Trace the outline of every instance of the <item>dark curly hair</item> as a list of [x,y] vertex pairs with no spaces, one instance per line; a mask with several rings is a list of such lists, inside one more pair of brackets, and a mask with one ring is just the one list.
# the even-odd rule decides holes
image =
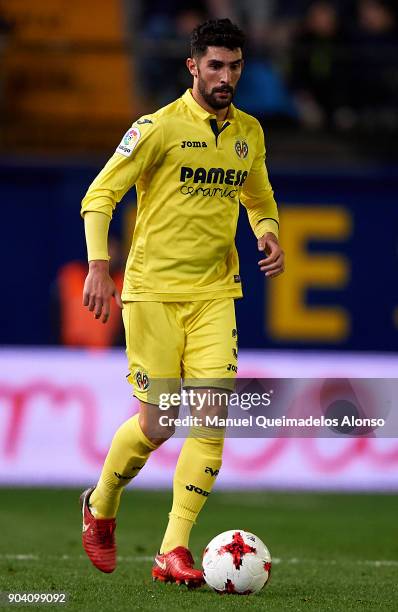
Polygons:
[[208,46],[225,47],[231,50],[239,48],[243,49],[245,41],[245,36],[242,30],[236,25],[232,23],[228,18],[222,19],[209,20],[204,23],[199,25],[192,31],[190,40],[191,50],[191,57],[197,57],[205,54]]

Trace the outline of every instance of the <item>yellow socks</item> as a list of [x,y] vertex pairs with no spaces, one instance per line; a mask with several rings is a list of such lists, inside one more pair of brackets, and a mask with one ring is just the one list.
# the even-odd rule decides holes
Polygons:
[[123,488],[135,477],[144,466],[151,452],[157,448],[143,433],[139,424],[137,414],[122,424],[115,434],[109,451],[106,458],[99,481],[89,500],[89,506],[92,513],[96,518],[112,518],[116,516]]
[[189,538],[191,529],[211,490],[221,467],[224,438],[224,431],[219,429],[206,428],[192,428],[181,450],[174,475],[173,492],[173,504],[169,517],[169,521],[160,550],[161,553],[166,553],[178,546],[188,547]]
[[[192,527],[212,488],[221,466],[224,437],[224,431],[210,428],[192,428],[189,436],[185,441],[180,454],[175,471],[173,489],[173,504],[169,517],[169,521],[160,550],[163,554],[179,546],[188,547],[189,538]],[[149,441],[142,431],[138,421],[138,414],[127,421],[117,430],[105,461],[99,481],[89,500],[90,510],[96,518],[112,518],[116,516],[123,488],[136,476],[145,464],[150,454],[158,446]]]

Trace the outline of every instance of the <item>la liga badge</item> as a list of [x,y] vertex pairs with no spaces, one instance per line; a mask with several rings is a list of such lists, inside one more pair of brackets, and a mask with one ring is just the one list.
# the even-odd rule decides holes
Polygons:
[[141,138],[141,133],[138,127],[132,127],[127,131],[118,147],[117,147],[116,151],[124,156],[129,157]]

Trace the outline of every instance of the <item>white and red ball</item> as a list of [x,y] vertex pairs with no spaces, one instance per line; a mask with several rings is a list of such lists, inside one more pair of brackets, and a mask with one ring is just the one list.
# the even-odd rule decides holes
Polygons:
[[270,553],[264,543],[254,534],[238,529],[224,532],[213,538],[204,550],[202,563],[206,583],[218,593],[243,594],[255,593],[261,590],[270,579],[272,562]]

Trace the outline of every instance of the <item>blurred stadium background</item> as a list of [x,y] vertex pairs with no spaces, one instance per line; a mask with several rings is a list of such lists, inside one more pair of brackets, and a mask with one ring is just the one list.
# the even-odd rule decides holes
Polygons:
[[[258,275],[256,243],[242,214],[237,238],[245,296],[237,305],[242,376],[363,378],[398,377],[397,191],[398,81],[397,3],[376,0],[338,1],[216,0],[186,2],[147,0],[0,0],[0,191],[2,206],[3,286],[0,315],[0,485],[79,485],[95,482],[115,427],[136,409],[124,376],[126,370],[120,314],[116,310],[107,328],[93,321],[80,305],[86,266],[85,242],[79,208],[84,191],[134,120],[179,96],[190,83],[184,64],[189,31],[204,18],[229,16],[247,29],[246,67],[235,103],[259,118],[265,128],[269,171],[281,212],[281,237],[288,261],[285,275],[268,284]],[[396,439],[284,439],[262,440],[246,445],[227,442],[221,487],[398,490],[398,443]],[[130,192],[118,209],[111,227],[112,273],[119,284],[135,221],[135,194]],[[135,486],[149,487],[170,486],[180,440],[171,441],[151,457],[151,467],[138,476]]]

